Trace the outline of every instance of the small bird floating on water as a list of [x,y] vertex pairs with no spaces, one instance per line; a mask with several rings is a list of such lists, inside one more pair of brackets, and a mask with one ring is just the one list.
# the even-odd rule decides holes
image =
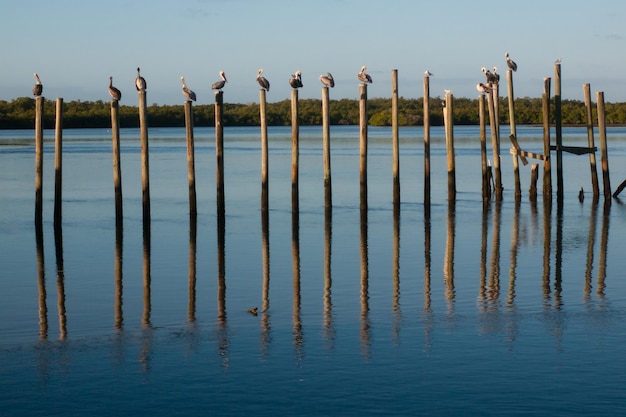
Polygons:
[[292,74],[291,78],[289,79],[289,83],[291,87],[295,89],[303,87],[303,86],[301,78],[301,71],[297,70],[295,74]]
[[583,202],[584,198],[584,191],[582,187],[581,188],[579,192],[578,198],[581,203]]
[[246,312],[247,312],[253,315],[253,316],[257,316],[258,314],[258,307],[254,307],[246,310]]
[[120,100],[122,95],[120,90],[112,85],[112,76],[108,77],[110,78],[109,88],[108,89],[109,93],[114,100],[118,101]]
[[320,75],[319,79],[324,85],[324,86],[333,88],[335,85],[334,79],[331,73],[328,72],[326,75]]
[[224,71],[220,71],[219,74],[222,79],[212,84],[211,88],[215,90],[221,90],[224,86],[227,81]]
[[144,91],[147,89],[147,85],[146,81],[140,74],[140,69],[138,66],[137,71],[137,76],[135,82],[135,84],[137,91]]
[[258,72],[256,79],[259,84],[264,90],[269,92],[270,88],[270,84],[268,80],[264,77],[262,76],[263,70],[264,69],[259,69]]
[[517,64],[509,57],[509,53],[507,52],[505,52],[505,56],[508,68],[509,67],[513,72],[517,71]]
[[362,66],[361,71],[357,74],[357,78],[362,82],[365,83],[372,83],[372,79],[370,75],[366,73],[366,66]]
[[43,86],[39,77],[37,73],[34,73],[34,77],[36,81],[36,82],[32,90],[34,96],[38,97],[41,96],[43,90]]
[[195,92],[188,88],[185,81],[183,76],[181,76],[182,88],[182,92],[185,97],[186,97],[187,101],[196,101],[196,96]]

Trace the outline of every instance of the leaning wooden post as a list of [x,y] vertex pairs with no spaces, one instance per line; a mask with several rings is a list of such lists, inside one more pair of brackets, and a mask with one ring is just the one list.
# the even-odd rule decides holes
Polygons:
[[543,128],[544,150],[544,163],[543,186],[543,192],[544,198],[548,198],[551,199],[552,193],[551,168],[550,147],[550,91],[551,79],[547,76],[544,80],[544,91],[542,97]]
[[41,226],[43,217],[43,129],[44,97],[38,96],[35,100],[35,163],[36,167],[35,176],[35,221],[36,225]]
[[111,121],[112,143],[113,175],[115,200],[116,225],[120,226],[122,222],[123,218],[122,190],[120,148],[119,110],[119,101],[113,98],[111,100]]
[[555,65],[554,73],[555,81],[555,94],[554,98],[555,114],[555,131],[557,166],[557,199],[562,201],[563,197],[563,183],[562,140],[562,122],[561,99],[561,65],[558,61]]
[[260,114],[261,136],[261,155],[262,159],[261,164],[261,180],[262,190],[261,203],[263,209],[268,209],[268,142],[267,131],[266,108],[266,90],[262,88],[260,91]]
[[367,106],[367,84],[359,84],[359,96],[360,98],[359,103],[360,125],[360,190],[361,204],[367,205],[367,155],[368,151],[367,149],[368,145]]
[[[506,75],[507,75],[508,97],[509,118],[510,130],[510,134],[516,141],[517,139],[515,117],[514,99],[513,76],[513,70],[507,70]],[[519,159],[516,151],[512,156],[514,170],[515,192],[515,198],[517,202],[521,199],[521,185],[519,169]]]
[[292,118],[291,122],[292,128],[292,211],[297,212],[299,209],[299,122],[298,99],[298,89],[292,89],[291,94],[291,116]]
[[498,138],[496,116],[494,105],[494,95],[493,89],[488,92],[488,107],[490,123],[490,128],[492,144],[493,162],[495,186],[495,201],[502,201],[503,186],[502,186],[500,162],[500,144]]
[[62,142],[63,120],[63,98],[57,98],[56,103],[55,132],[55,192],[54,215],[54,225],[56,231],[61,226],[62,218]]
[[189,209],[190,216],[195,218],[197,214],[196,182],[195,175],[195,147],[194,140],[193,117],[193,110],[192,101],[188,100],[184,102],[184,108],[186,132],[187,158],[188,174]]
[[[588,146],[591,150],[595,148],[593,115],[592,109],[591,100],[590,84],[587,83],[583,85],[585,107],[586,111],[586,122],[588,141]],[[591,177],[594,201],[599,198],[599,188],[596,164],[596,159],[595,152],[591,151],[589,154]]]
[[391,113],[392,125],[392,165],[393,187],[393,203],[395,207],[400,204],[400,171],[399,148],[399,137],[398,114],[398,69],[392,69],[392,109]]
[[454,201],[456,196],[455,164],[454,136],[453,135],[453,95],[448,91],[446,91],[444,100],[445,106],[443,110],[445,132],[447,156],[448,186],[448,195],[449,201]]
[[150,197],[149,174],[149,152],[148,133],[147,116],[146,91],[142,89],[138,91],[139,110],[140,128],[141,155],[142,171],[142,191],[143,213],[143,222],[150,222]]
[[481,163],[482,171],[482,195],[483,201],[488,201],[491,197],[491,185],[489,179],[486,147],[486,131],[485,108],[485,98],[484,94],[480,94],[478,99],[479,103],[479,114],[480,136]]
[[598,120],[598,127],[600,138],[601,162],[603,178],[603,191],[605,200],[610,201],[611,195],[611,189],[609,173],[608,154],[607,147],[606,124],[605,113],[604,92],[596,92]]
[[331,169],[330,138],[329,101],[329,87],[324,86],[322,89],[322,114],[323,136],[323,161],[324,179],[325,207],[332,207],[332,192]]
[[431,184],[430,175],[430,109],[429,77],[428,73],[424,76],[423,83],[423,114],[424,136],[424,200],[425,210],[429,211],[430,207]]
[[218,219],[218,225],[221,218],[223,220],[225,213],[225,200],[224,177],[224,159],[223,148],[224,144],[223,135],[223,91],[220,90],[215,93],[215,127],[216,143],[215,147],[216,151],[216,196]]

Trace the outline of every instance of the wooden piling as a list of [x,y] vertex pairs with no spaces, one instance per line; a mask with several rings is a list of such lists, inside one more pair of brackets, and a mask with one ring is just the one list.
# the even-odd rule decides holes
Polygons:
[[503,187],[502,184],[500,162],[500,143],[498,138],[496,116],[494,104],[494,94],[492,89],[487,96],[489,117],[490,121],[490,127],[492,146],[493,162],[493,166],[495,186],[495,200],[498,201],[502,200]]
[[429,76],[425,75],[423,81],[423,114],[424,136],[424,202],[425,210],[429,212],[430,206],[431,185],[430,172],[430,109]]
[[193,117],[193,108],[192,101],[188,100],[184,102],[184,108],[186,132],[187,158],[188,174],[189,211],[191,218],[195,218],[197,214],[196,179],[195,178],[195,147],[194,140]]
[[149,173],[149,151],[148,134],[147,111],[147,100],[146,96],[147,92],[144,90],[138,90],[140,132],[141,152],[142,176],[142,192],[143,214],[143,219],[144,223],[150,221],[150,196]]
[[[507,77],[508,97],[510,134],[516,141],[517,137],[515,118],[514,95],[513,78],[513,71],[508,69],[506,73]],[[519,169],[519,163],[518,154],[514,153],[512,156],[514,170],[515,192],[515,200],[519,202],[521,198],[521,185]]]
[[[595,148],[593,115],[592,109],[591,100],[590,84],[583,84],[584,99],[586,114],[586,123],[588,142],[588,146],[591,150]],[[593,195],[595,200],[599,198],[599,188],[595,152],[589,152],[589,158]]]
[[112,98],[110,103],[111,107],[111,121],[112,143],[113,175],[113,179],[115,199],[115,203],[116,225],[121,225],[123,218],[122,189],[122,183],[120,141],[119,114],[119,101]]
[[443,110],[444,125],[446,142],[447,160],[448,184],[448,195],[449,201],[453,201],[456,196],[455,162],[454,138],[453,133],[453,127],[454,123],[453,118],[453,97],[450,92],[446,92],[444,100],[445,100],[445,106]]
[[43,126],[44,106],[45,98],[39,95],[35,100],[35,223],[40,226],[42,225],[43,213]]
[[606,124],[605,113],[604,92],[596,92],[598,120],[598,127],[600,138],[601,163],[603,178],[603,193],[606,201],[610,201],[611,195],[611,189],[609,173],[608,155],[607,146]]
[[223,145],[224,147],[223,132],[223,91],[220,90],[215,93],[215,127],[216,143],[215,147],[216,151],[216,198],[218,214],[218,221],[220,216],[224,217],[225,207],[224,171]]
[[533,163],[531,167],[531,174],[529,192],[529,200],[532,202],[536,202],[537,198],[537,192],[538,170],[538,165],[537,163]]
[[323,159],[324,181],[325,203],[325,207],[332,207],[332,192],[331,169],[330,138],[330,128],[329,105],[329,87],[322,87],[322,116],[323,138]]
[[392,160],[393,194],[393,203],[395,207],[400,204],[400,170],[399,147],[399,136],[398,113],[398,69],[393,69],[391,74],[392,76],[392,107],[391,111],[392,127]]
[[542,97],[543,132],[544,148],[544,162],[543,185],[543,191],[544,199],[552,199],[552,193],[551,169],[550,146],[550,93],[551,79],[547,76],[544,80],[544,91]]
[[63,120],[63,98],[57,98],[56,103],[55,128],[55,191],[54,214],[54,224],[55,230],[61,226],[62,220],[62,142]]
[[292,145],[292,211],[299,211],[299,120],[298,97],[298,89],[292,89],[291,94],[291,105]]
[[263,209],[268,209],[268,140],[267,131],[266,108],[266,89],[260,89],[260,114],[261,136],[261,181],[262,189],[261,204]]
[[360,135],[360,191],[361,201],[367,201],[367,153],[368,141],[367,98],[367,84],[359,84],[359,93]]
[[488,162],[486,148],[486,131],[485,108],[485,98],[484,94],[480,94],[478,99],[479,105],[479,120],[481,160],[482,174],[482,194],[483,202],[488,201],[491,197],[491,191],[490,176],[488,173]]
[[554,69],[555,85],[554,105],[555,119],[555,129],[557,176],[557,200],[562,201],[563,197],[563,165],[562,156],[563,152],[562,133],[562,127],[561,84],[561,64],[557,62]]

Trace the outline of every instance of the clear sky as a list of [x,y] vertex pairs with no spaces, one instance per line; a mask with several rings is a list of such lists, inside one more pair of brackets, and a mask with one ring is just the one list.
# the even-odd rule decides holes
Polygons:
[[259,67],[272,85],[266,99],[271,102],[290,98],[288,77],[297,70],[302,70],[304,86],[300,98],[320,98],[319,74],[331,72],[337,82],[330,99],[358,98],[357,73],[364,64],[375,82],[368,89],[369,97],[391,97],[391,69],[399,70],[399,95],[408,98],[422,97],[422,76],[428,68],[434,75],[430,80],[431,96],[442,96],[447,88],[457,97],[477,97],[476,83],[485,80],[480,68],[497,66],[504,79],[506,68],[504,54],[507,50],[520,67],[514,77],[516,97],[541,97],[544,77],[554,77],[554,59],[562,58],[562,99],[582,99],[582,83],[590,83],[592,92],[605,91],[605,101],[626,101],[626,0],[534,0],[514,1],[432,0],[289,0],[105,0],[40,0],[2,1],[0,5],[0,100],[32,95],[33,73],[38,72],[44,85],[44,97],[71,100],[108,100],[108,77],[113,75],[114,83],[123,93],[122,104],[136,105],[134,79],[139,65],[148,85],[148,103],[169,104],[183,103],[179,76],[184,75],[189,87],[196,92],[200,104],[215,102],[210,85],[219,79],[218,72],[224,69],[229,81],[224,90],[224,101],[235,103],[259,102],[259,91],[255,78]]

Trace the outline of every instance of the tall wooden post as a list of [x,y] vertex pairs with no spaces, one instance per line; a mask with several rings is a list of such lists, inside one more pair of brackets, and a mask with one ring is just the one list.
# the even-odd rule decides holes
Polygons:
[[262,208],[267,210],[268,206],[268,142],[267,131],[266,108],[266,89],[260,89],[260,113],[261,135],[261,152],[262,156],[261,167],[262,200]]
[[35,179],[35,221],[36,225],[41,226],[43,217],[43,125],[44,105],[45,99],[41,95],[35,98]]
[[223,137],[223,91],[220,90],[215,93],[215,115],[216,155],[216,196],[218,219],[218,225],[221,218],[224,221],[225,209],[224,168],[224,161],[223,148],[224,144]]
[[122,182],[120,150],[120,140],[119,117],[119,101],[112,98],[111,101],[111,121],[112,143],[113,175],[113,179],[115,198],[116,225],[121,225],[123,220],[122,187]]
[[557,200],[562,201],[563,197],[563,168],[562,153],[563,155],[562,146],[562,123],[561,90],[561,64],[557,62],[554,69],[555,85],[555,94],[554,98],[555,114],[555,130],[557,167]]
[[360,84],[359,89],[359,93],[360,101],[359,99],[360,122],[360,190],[361,204],[367,204],[367,153],[368,141],[367,98],[367,84]]
[[596,92],[598,120],[598,127],[600,138],[601,162],[603,178],[603,193],[606,201],[610,201],[611,197],[611,189],[609,173],[608,154],[607,147],[606,124],[605,113],[604,92]]
[[491,191],[490,176],[488,172],[488,162],[486,148],[486,131],[485,108],[485,94],[480,94],[478,99],[479,105],[479,114],[480,136],[481,161],[482,173],[482,194],[483,202],[488,201],[491,197]]
[[[587,83],[583,85],[585,107],[586,111],[586,122],[588,141],[588,146],[591,150],[595,148],[594,131],[593,117],[591,99],[590,84]],[[589,159],[594,202],[599,198],[599,188],[596,164],[596,159],[595,152],[589,152]]]
[[392,109],[391,113],[392,125],[392,165],[393,187],[393,202],[394,206],[398,206],[400,203],[400,170],[399,147],[399,136],[398,113],[398,73],[397,69],[392,69]]
[[194,140],[193,117],[193,112],[192,101],[188,100],[184,102],[184,108],[186,132],[187,158],[188,172],[188,182],[189,204],[189,211],[191,218],[195,218],[197,214],[196,181],[195,176],[195,147]]
[[488,94],[488,109],[490,121],[490,128],[492,144],[493,162],[495,186],[495,201],[501,201],[502,199],[503,189],[501,176],[500,157],[500,145],[497,128],[496,114],[494,104],[494,94],[492,89]]
[[324,86],[322,89],[322,114],[323,136],[323,159],[324,181],[325,203],[325,207],[332,207],[332,192],[331,169],[330,138],[330,128],[329,105],[329,87]]
[[299,211],[299,120],[298,97],[298,89],[292,89],[291,94],[291,107],[292,143],[292,211]]
[[55,132],[55,192],[54,215],[54,224],[55,230],[61,226],[62,218],[62,142],[63,120],[63,98],[57,98],[56,103]]
[[552,195],[551,167],[550,148],[550,91],[551,79],[547,76],[544,80],[544,91],[542,97],[543,120],[544,158],[543,194],[545,198],[551,199]]
[[446,92],[445,96],[444,118],[445,134],[446,140],[447,160],[448,182],[448,189],[449,201],[455,200],[456,194],[455,163],[455,155],[454,144],[453,127],[454,123],[453,116],[453,97],[450,92]]
[[[514,96],[513,77],[513,70],[507,70],[506,75],[507,75],[508,97],[509,118],[510,130],[510,134],[516,141],[517,139],[515,116]],[[521,198],[521,185],[519,169],[519,158],[517,153],[513,153],[512,157],[514,170],[515,192],[515,199],[518,203]]]
[[149,152],[148,133],[146,96],[147,92],[144,90],[139,90],[138,93],[139,108],[140,130],[141,153],[142,173],[142,191],[143,213],[143,222],[150,222],[150,196],[149,173]]
[[429,76],[425,74],[423,81],[423,114],[424,136],[424,200],[425,210],[429,211],[430,207],[431,184],[430,175],[430,108],[429,104],[430,99],[429,86]]

